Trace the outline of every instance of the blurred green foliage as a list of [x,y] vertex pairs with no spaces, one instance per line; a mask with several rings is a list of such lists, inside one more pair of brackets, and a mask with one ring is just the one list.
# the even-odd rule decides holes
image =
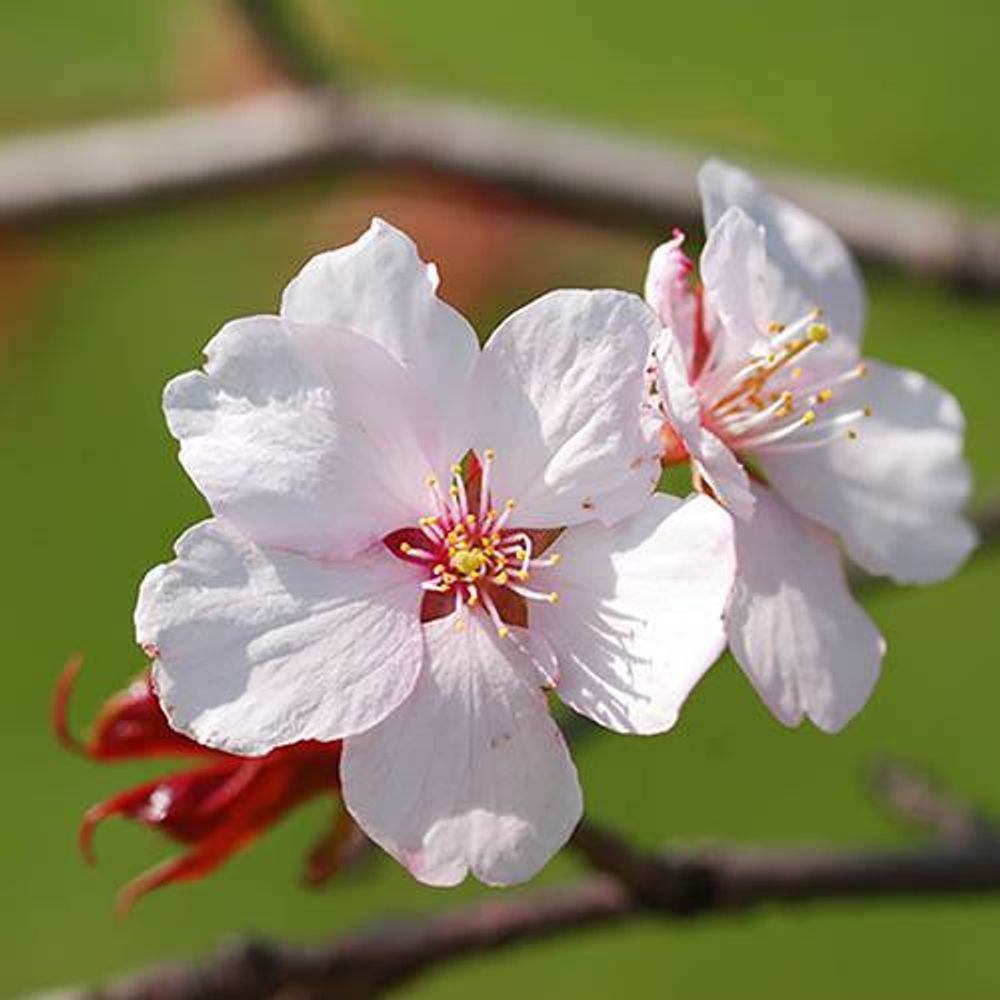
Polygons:
[[[74,716],[80,729],[103,698],[143,665],[131,641],[131,610],[138,578],[205,509],[178,466],[158,409],[165,378],[196,364],[204,341],[227,318],[273,308],[282,285],[306,256],[328,241],[347,239],[369,195],[364,187],[316,181],[0,237],[0,461],[2,465],[3,621],[7,647],[1,738],[4,822],[0,834],[0,994],[94,979],[146,962],[206,952],[225,936],[248,930],[291,938],[315,938],[389,914],[428,911],[488,893],[472,885],[448,893],[418,887],[395,865],[380,861],[316,894],[295,885],[302,855],[326,819],[327,803],[314,803],[207,882],[156,893],[122,923],[112,913],[113,888],[170,849],[139,829],[111,824],[98,835],[99,869],[87,870],[74,851],[74,828],[85,806],[150,772],[149,766],[91,766],[59,751],[46,728],[52,684],[65,657],[78,648],[88,655]],[[944,9],[892,2],[808,6],[781,0],[680,5],[637,1],[464,5],[438,0],[301,0],[302,13],[332,26],[355,78],[481,96],[685,140],[746,159],[781,162],[929,188],[988,207],[1000,205],[1000,138],[992,126],[1000,65],[993,56],[1000,7],[968,0]],[[956,580],[927,590],[881,590],[869,603],[891,643],[884,678],[869,709],[838,739],[772,723],[730,661],[722,662],[696,694],[676,733],[656,739],[594,738],[577,754],[591,812],[649,844],[722,839],[889,843],[903,835],[873,809],[863,786],[864,767],[882,753],[924,761],[968,793],[1000,808],[994,714],[1000,691],[993,627],[1000,557],[981,556]],[[623,993],[709,998],[736,992],[745,997],[986,997],[1000,994],[1000,967],[990,947],[1000,925],[1000,902],[978,901],[823,906],[688,927],[650,925],[566,939],[446,970],[405,991],[415,997],[503,996],[516,989],[587,998]],[[23,129],[106,116],[215,93],[209,64],[235,29],[216,3],[43,0],[0,10],[0,128]],[[925,370],[955,391],[965,406],[980,495],[995,495],[1000,483],[995,373],[1000,370],[1000,302],[967,300],[887,274],[873,274],[869,353]],[[538,234],[521,235],[502,285],[482,302],[481,325],[551,284],[640,286],[648,247],[636,239],[565,226],[544,245],[572,244],[541,259]],[[569,856],[553,862],[542,881],[557,882],[575,867]]]

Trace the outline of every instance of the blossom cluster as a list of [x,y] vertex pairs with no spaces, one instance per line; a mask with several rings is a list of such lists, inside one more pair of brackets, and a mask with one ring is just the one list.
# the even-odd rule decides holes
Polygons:
[[[508,316],[481,346],[469,323],[437,295],[438,275],[403,232],[378,219],[355,243],[313,257],[285,289],[278,313],[229,322],[207,345],[205,367],[169,382],[163,406],[185,468],[213,514],[180,536],[173,561],[152,569],[141,585],[135,617],[138,642],[152,660],[151,683],[171,729],[226,760],[271,760],[285,748],[336,748],[303,766],[324,768],[358,827],[425,883],[452,886],[468,874],[500,886],[531,878],[567,840],[582,814],[582,795],[573,761],[550,711],[554,699],[616,733],[657,734],[671,730],[690,692],[727,647],[778,720],[838,731],[866,704],[879,674],[886,642],[847,587],[843,558],[904,583],[928,583],[953,573],[976,544],[962,512],[970,490],[960,407],[925,376],[861,357],[866,297],[856,264],[825,223],[766,191],[743,170],[712,160],[699,173],[708,240],[696,269],[679,231],[651,255],[644,297],[618,290],[553,290]],[[657,490],[663,468],[689,466],[695,490],[684,499]]]

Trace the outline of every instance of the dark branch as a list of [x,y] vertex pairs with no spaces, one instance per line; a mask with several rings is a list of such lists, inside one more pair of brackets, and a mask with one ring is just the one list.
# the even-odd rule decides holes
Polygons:
[[[214,191],[227,184],[260,180],[310,168],[421,166],[446,175],[455,175],[519,192],[545,207],[663,234],[671,225],[697,222],[698,208],[694,179],[700,156],[667,144],[448,101],[387,94],[348,94],[312,89],[249,98],[225,106],[17,140],[0,145],[0,222],[32,222],[70,213],[123,208],[145,200],[183,193]],[[774,187],[829,221],[863,258],[963,285],[1000,289],[1000,224],[947,204],[885,191],[783,173],[766,177]]]
[[329,81],[334,74],[332,60],[325,58],[314,46],[311,39],[301,28],[288,3],[280,0],[231,0],[233,6],[253,34],[262,53],[275,70],[291,83],[303,86],[319,85]]
[[876,901],[898,896],[932,897],[1000,893],[1000,844],[991,839],[942,844],[919,850],[892,851],[772,850],[722,849],[698,853],[646,854],[631,847],[618,836],[585,824],[574,837],[574,846],[600,874],[583,878],[567,888],[525,893],[433,917],[386,924],[320,948],[306,949],[256,942],[228,949],[200,965],[157,968],[96,990],[76,990],[48,996],[64,1000],[261,1000],[278,996],[368,998],[410,979],[431,967],[527,941],[538,941],[564,932],[648,918],[685,921],[746,911],[764,905],[810,903],[862,898]]

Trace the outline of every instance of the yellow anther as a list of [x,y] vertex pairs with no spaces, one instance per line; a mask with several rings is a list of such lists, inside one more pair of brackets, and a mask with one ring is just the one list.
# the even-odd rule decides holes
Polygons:
[[815,324],[808,329],[807,334],[810,340],[815,343],[822,343],[828,339],[830,331],[828,327],[822,324]]
[[477,604],[479,600],[479,596],[478,591],[472,591],[469,595],[468,602],[467,600],[468,606],[473,607]]
[[465,519],[466,522],[470,527],[476,524],[476,516],[470,512]]
[[478,548],[459,550],[451,559],[452,567],[463,576],[472,576],[480,572],[488,564],[488,559],[484,552]]
[[789,353],[800,352],[807,342],[801,338],[795,338],[789,343],[788,347]]
[[558,592],[552,591],[547,596],[549,603],[554,604],[558,604],[560,600],[560,596]]
[[431,488],[436,488],[439,484],[437,477],[433,475],[429,475],[426,479],[426,485]]
[[449,487],[449,491],[450,495],[454,498],[458,498],[459,492],[458,488],[455,484]]
[[528,571],[524,570],[513,570],[512,573],[518,580],[524,581],[528,579],[529,575]]
[[803,415],[802,419],[804,424],[808,425],[812,423],[816,420],[816,416],[815,411],[811,410],[807,410]]
[[486,448],[483,453],[485,461],[492,461],[496,458],[496,453],[494,449],[490,448]]
[[848,439],[853,440],[858,440],[858,432],[853,429],[847,429],[847,435]]
[[454,584],[458,580],[454,575],[449,573],[442,574],[442,581],[445,585],[450,586]]
[[858,364],[856,371],[857,375],[862,377],[868,374],[868,366],[863,362]]
[[497,630],[499,637],[503,639],[508,637],[510,633],[510,629],[505,625],[500,625]]
[[439,563],[434,566],[432,571],[434,575],[440,576],[446,572],[446,567],[442,564]]
[[453,475],[457,476],[461,476],[462,472],[461,465],[457,464],[453,464],[451,467],[451,471]]
[[402,553],[407,554],[412,551],[412,545],[404,541],[400,544],[399,548]]
[[493,532],[490,537],[490,541],[494,544],[498,544],[501,540],[501,534],[498,532]]
[[828,402],[832,398],[833,394],[832,389],[826,388],[819,391],[816,397],[818,402],[823,403]]
[[785,325],[777,322],[770,322],[768,325],[768,332],[773,334],[783,332]]
[[562,560],[562,555],[558,553],[554,553],[549,557],[552,567],[560,564]]
[[490,508],[487,513],[487,520],[495,520],[499,515],[498,511],[494,508]]
[[505,508],[510,511],[514,510],[516,506],[516,501],[512,499],[508,499],[505,503]]
[[460,618],[456,620],[454,627],[456,631],[463,631],[466,627],[466,622],[464,618]]
[[493,578],[495,583],[501,586],[505,586],[509,581],[509,575],[506,571],[502,571]]
[[866,418],[872,416],[872,407],[866,405],[863,409],[863,413]]
[[800,378],[802,374],[802,369],[799,367],[795,367],[791,372],[791,377],[796,379]]
[[815,319],[819,319],[824,315],[824,311],[822,307],[815,307],[812,311],[811,315]]
[[514,554],[517,559],[522,560],[526,557],[526,550],[521,547],[515,547]]

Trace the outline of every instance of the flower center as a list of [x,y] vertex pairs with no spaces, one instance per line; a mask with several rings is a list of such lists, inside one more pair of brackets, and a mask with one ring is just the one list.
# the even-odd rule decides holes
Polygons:
[[539,590],[527,585],[536,569],[555,566],[561,561],[559,554],[541,554],[555,536],[553,532],[540,532],[508,526],[517,503],[509,498],[499,510],[494,505],[490,481],[496,454],[492,449],[484,450],[482,461],[472,454],[465,472],[460,464],[452,467],[452,481],[444,494],[435,475],[427,478],[434,512],[420,519],[416,528],[404,528],[387,536],[384,543],[398,557],[426,569],[428,578],[420,584],[425,592],[424,621],[458,611],[457,627],[464,627],[466,609],[483,608],[502,638],[510,635],[510,624],[527,624],[526,601],[558,602],[557,592]]
[[768,326],[768,353],[758,356],[728,375],[709,374],[702,378],[699,385],[705,423],[737,452],[766,447],[784,451],[824,444],[844,434],[852,440],[859,436],[852,424],[872,413],[869,406],[847,410],[829,405],[836,398],[838,387],[865,375],[865,365],[858,364],[829,376],[829,366],[823,366],[823,377],[817,377],[814,355],[828,340],[831,331],[818,321],[822,311],[816,309],[789,326],[773,323]]

